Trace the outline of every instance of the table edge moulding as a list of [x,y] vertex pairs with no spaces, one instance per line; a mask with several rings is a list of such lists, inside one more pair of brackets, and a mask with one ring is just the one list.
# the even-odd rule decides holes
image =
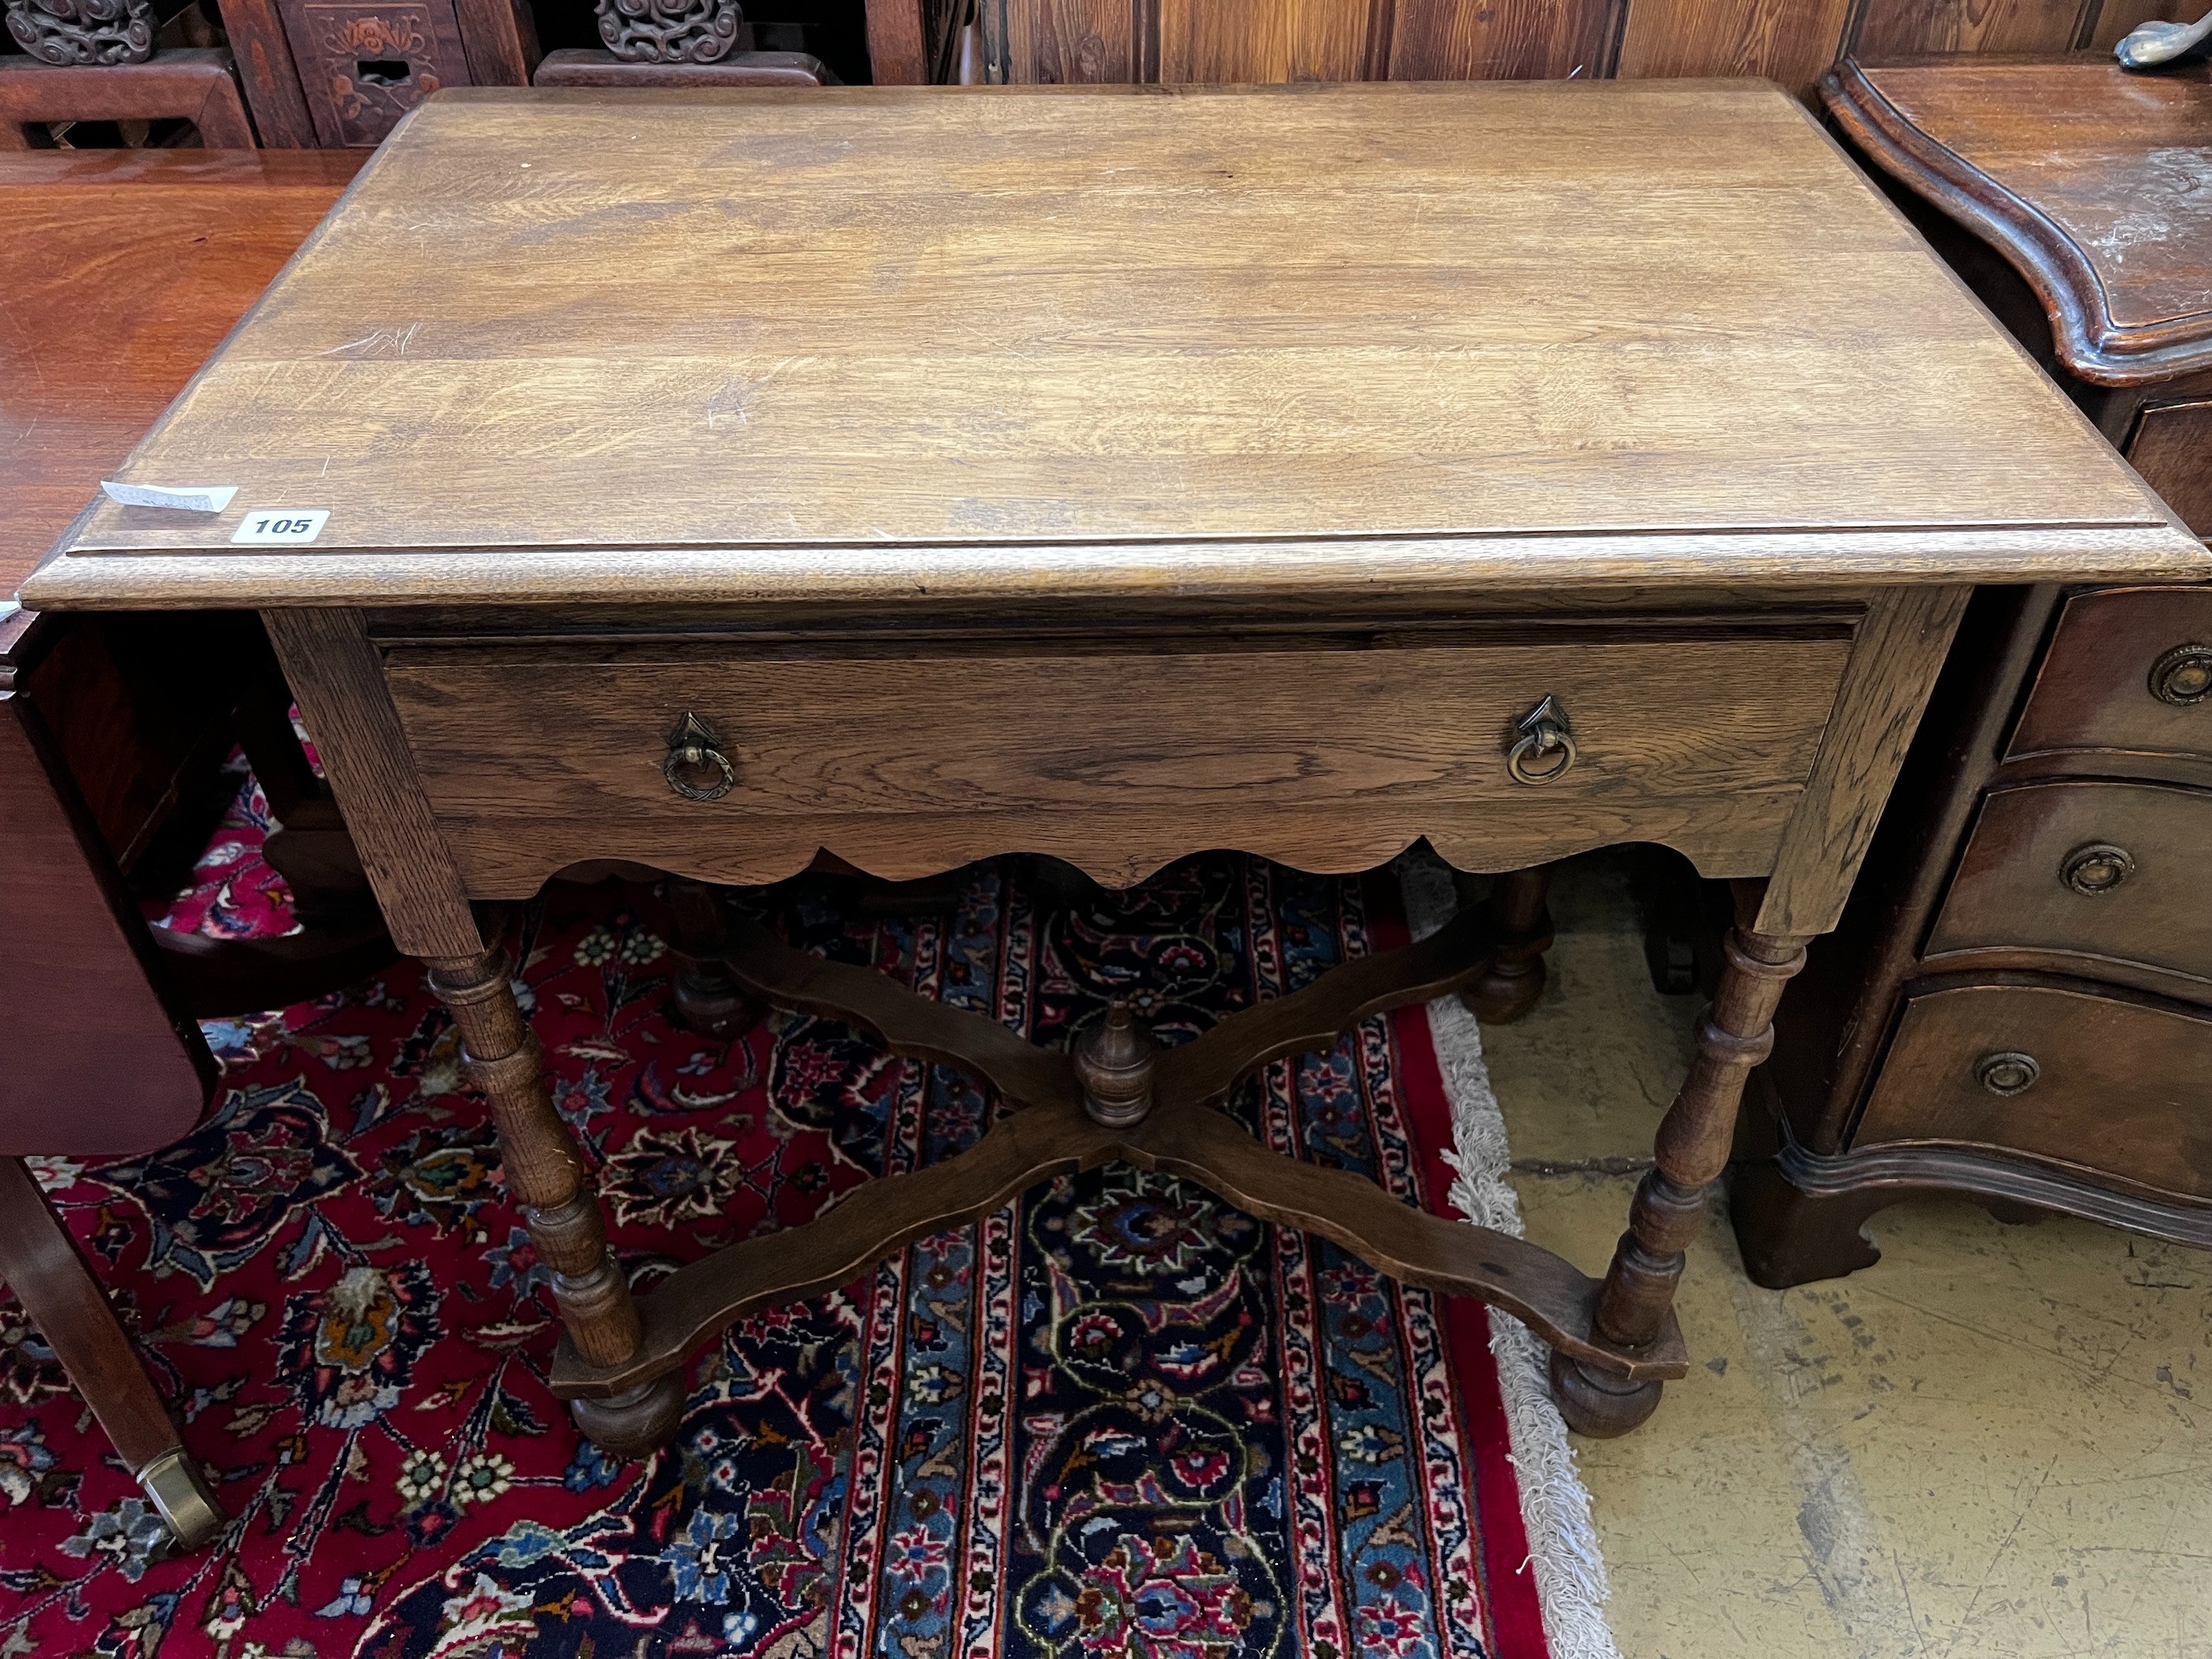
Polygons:
[[[993,1210],[1033,1183],[1116,1158],[1192,1179],[1262,1218],[1316,1231],[1401,1279],[1507,1309],[1552,1345],[1554,1395],[1585,1432],[1633,1428],[1690,1363],[1672,1297],[1785,984],[1838,915],[1973,584],[2212,574],[2212,562],[1796,106],[1775,88],[1728,82],[1161,89],[439,94],[412,115],[123,472],[145,483],[240,483],[241,500],[217,516],[95,505],[26,588],[39,605],[261,610],[392,928],[451,1009],[564,1320],[552,1382],[599,1444],[635,1454],[673,1431],[687,1358],[748,1310],[842,1285],[902,1243]],[[1535,866],[1589,845],[1667,840],[1736,890],[1725,974],[1603,1279],[1521,1239],[1407,1209],[1353,1175],[1273,1155],[1220,1109],[1240,1077],[1387,1008],[1527,978],[1547,929]],[[763,1003],[847,1019],[898,1052],[979,1073],[1009,1109],[972,1149],[632,1292],[478,905],[608,861],[669,876],[684,1017],[707,1031],[741,1031]],[[782,943],[733,895],[830,853],[879,876],[943,871],[995,853],[1048,853],[1119,887],[1182,855],[1229,845],[1328,872],[1370,868],[1425,836],[1456,866],[1506,876],[1491,908],[1165,1048],[1120,1001],[1059,1053]],[[1585,280],[1669,295],[1627,324],[1556,288],[1553,236],[1609,247]],[[1328,222],[1398,261],[1356,306],[1341,262],[1252,252]],[[1945,402],[1867,368],[1887,347],[1834,319],[1856,308],[1956,369]],[[957,307],[1010,270],[1030,305],[975,345]],[[252,546],[252,517],[334,507],[313,547]],[[613,123],[686,149],[692,167],[640,171],[609,154]],[[507,239],[529,236],[543,260],[531,299],[496,292]],[[1687,314],[1729,282],[1771,324],[1716,329]],[[1551,298],[1553,312],[1453,295],[1470,276]],[[1145,300],[1159,263],[1179,258],[1176,306]],[[703,415],[634,424],[703,391]],[[1741,353],[1780,363],[1775,383],[1745,379]]]

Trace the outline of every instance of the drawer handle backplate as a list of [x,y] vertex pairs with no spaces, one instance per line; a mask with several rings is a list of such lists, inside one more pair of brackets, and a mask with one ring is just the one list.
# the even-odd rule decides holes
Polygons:
[[2160,657],[2151,670],[2148,684],[2154,695],[2164,702],[2177,706],[2191,706],[2212,698],[2212,645],[2191,643],[2173,647]]
[[1985,1055],[1975,1065],[1975,1078],[1988,1092],[2002,1097],[2018,1096],[2031,1088],[2039,1078],[2039,1065],[2031,1055],[2018,1052],[2002,1052]]
[[1507,753],[1507,770],[1516,781],[1527,785],[1547,784],[1563,776],[1575,763],[1578,754],[1566,711],[1553,696],[1547,695],[1535,708],[1516,724],[1517,739]]
[[668,738],[669,751],[663,763],[663,776],[675,793],[686,799],[706,802],[720,799],[733,787],[735,777],[732,763],[720,751],[720,737],[695,714],[687,711]]
[[2090,843],[2076,848],[2065,856],[2059,872],[2063,884],[2075,893],[2094,897],[2115,890],[2135,872],[2134,860],[2125,849],[2111,843]]

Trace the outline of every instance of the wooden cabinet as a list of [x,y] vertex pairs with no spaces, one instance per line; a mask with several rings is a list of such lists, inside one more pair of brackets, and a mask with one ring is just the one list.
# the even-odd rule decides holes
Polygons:
[[[1880,1206],[1917,1190],[1955,1190],[2100,1218],[2172,1240],[2212,1245],[2212,593],[2172,586],[1985,589],[1977,594],[1841,928],[1815,945],[1767,1075],[1772,1115],[1748,1127],[1775,1154],[1740,1168],[1735,1209],[1747,1267],[1760,1282],[1779,1285],[1847,1271],[1875,1259],[1860,1225]],[[2212,144],[2212,87],[2203,66],[2133,77],[2105,63],[1954,63],[1879,69],[1844,65],[1824,88],[1838,126],[1893,182],[1893,194],[2108,437],[2200,535],[2212,527],[2212,219],[2196,202],[2197,162]]]

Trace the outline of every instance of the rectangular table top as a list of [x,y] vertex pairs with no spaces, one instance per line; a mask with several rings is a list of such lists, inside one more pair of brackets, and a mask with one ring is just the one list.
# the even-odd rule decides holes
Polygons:
[[[726,599],[1482,590],[1653,581],[1806,584],[2204,576],[2208,558],[1798,106],[1763,82],[1366,84],[1249,89],[851,89],[720,93],[471,89],[441,93],[411,116],[122,471],[143,485],[239,487],[219,516],[100,504],[25,590],[45,606]],[[329,514],[310,545],[233,545],[246,515]]]

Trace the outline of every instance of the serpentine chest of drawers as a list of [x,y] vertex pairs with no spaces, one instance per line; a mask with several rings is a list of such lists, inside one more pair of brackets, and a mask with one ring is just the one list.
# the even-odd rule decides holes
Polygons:
[[[1896,1199],[1940,1190],[2096,1218],[2179,1242],[2212,1247],[2212,591],[2172,585],[1989,587],[1976,596],[1853,902],[1785,1008],[1773,1081],[1779,1151],[1735,1182],[1738,1231],[1753,1276],[1777,1286],[1848,1272],[1876,1259],[1862,1224]],[[2212,84],[2202,63],[2145,77],[2103,62],[1845,64],[1823,88],[1838,121],[1987,303],[2198,535],[2212,532],[2212,218],[2202,203],[2212,149]]]
[[[1510,1309],[1553,1345],[1554,1392],[1579,1427],[1622,1431],[1688,1366],[1671,1297],[1784,985],[1838,913],[1972,583],[2204,578],[2210,561],[1796,107],[1772,88],[1735,82],[665,94],[446,93],[415,113],[125,469],[141,484],[240,486],[220,514],[98,505],[26,590],[40,606],[256,606],[268,621],[392,928],[450,1003],[565,1318],[554,1384],[603,1446],[634,1451],[671,1431],[687,1358],[744,1310],[842,1284],[902,1242],[991,1210],[1051,1175],[1118,1158],[1201,1182],[1261,1217],[1335,1237],[1392,1273]],[[1274,1157],[1216,1109],[1240,1074],[1381,1009],[1469,983],[1496,946],[1481,912],[1164,1049],[1118,1005],[1060,1054],[793,950],[746,919],[726,890],[788,877],[823,849],[880,877],[912,878],[1012,850],[1056,855],[1114,884],[1223,845],[1322,871],[1370,867],[1422,836],[1461,868],[1507,872],[1603,843],[1661,840],[1739,887],[1729,968],[1616,1256],[1600,1279],[1523,1241],[1413,1211],[1352,1175]],[[670,875],[699,1019],[735,1019],[747,998],[842,1015],[897,1049],[976,1070],[1009,1109],[975,1148],[632,1294],[542,1077],[543,1060],[471,908],[611,860]]]

